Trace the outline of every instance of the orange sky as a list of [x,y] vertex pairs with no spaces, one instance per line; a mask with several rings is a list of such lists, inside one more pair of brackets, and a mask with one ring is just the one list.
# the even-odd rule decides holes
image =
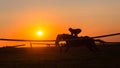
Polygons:
[[[0,37],[3,38],[8,38],[27,39],[55,39],[57,35],[58,34],[65,33],[69,33],[68,29],[69,27],[76,28],[80,28],[82,29],[82,33],[80,35],[96,36],[101,35],[107,34],[120,32],[119,25],[120,27],[120,5],[120,1],[116,0],[109,0],[111,1],[105,0],[90,0],[92,1],[87,0],[83,1],[84,0],[77,1],[79,0],[69,0],[71,1],[65,0],[67,1],[61,0],[44,1],[32,0],[25,0],[27,1],[21,0],[14,0],[12,1],[7,0],[3,1],[0,1],[0,24]],[[104,38],[104,40],[109,41],[119,41],[120,43],[120,36],[115,36],[117,37]],[[41,30],[43,31],[43,36],[37,36],[37,31],[38,31]]]

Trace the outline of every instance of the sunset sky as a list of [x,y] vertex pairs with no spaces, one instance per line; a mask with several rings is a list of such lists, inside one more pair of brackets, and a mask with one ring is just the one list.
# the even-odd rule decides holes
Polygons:
[[[81,34],[79,34],[79,36],[83,35],[82,36],[86,35],[91,36],[95,36],[107,34],[116,33],[120,32],[120,0],[0,0],[0,38],[7,38],[26,39],[55,39],[58,33],[59,34],[65,33],[69,33],[68,29],[69,27],[76,28],[81,28],[82,30]],[[117,37],[103,38],[103,39],[107,41],[115,41],[120,42],[120,36],[115,36]],[[38,36],[36,32],[40,30],[43,31],[43,35],[42,36]]]

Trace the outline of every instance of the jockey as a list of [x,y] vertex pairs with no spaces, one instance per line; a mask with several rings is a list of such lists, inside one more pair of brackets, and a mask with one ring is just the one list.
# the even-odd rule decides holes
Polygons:
[[69,30],[72,36],[78,37],[78,34],[83,30],[79,29],[75,29],[69,28]]

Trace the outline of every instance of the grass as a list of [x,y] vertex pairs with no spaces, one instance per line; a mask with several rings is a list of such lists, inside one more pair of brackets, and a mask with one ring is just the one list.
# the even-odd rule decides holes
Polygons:
[[66,53],[62,52],[62,54],[59,50],[59,48],[55,47],[47,48],[49,47],[44,48],[40,47],[42,48],[32,48],[34,49],[26,48],[9,48],[11,49],[3,48],[5,49],[1,48],[0,51],[0,68],[120,68],[119,61],[120,63],[120,45],[118,44],[114,44],[113,46],[113,44],[101,49],[101,52],[94,53],[90,52],[87,48],[83,47],[79,47],[77,48],[73,47],[69,50],[70,51]]

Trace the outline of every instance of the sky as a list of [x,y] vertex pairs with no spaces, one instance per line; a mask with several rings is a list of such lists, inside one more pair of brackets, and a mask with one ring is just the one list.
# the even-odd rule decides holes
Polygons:
[[[6,38],[25,39],[55,39],[58,33],[59,34],[66,33],[70,33],[68,30],[69,27],[82,29],[82,32],[78,35],[81,36],[91,36],[89,37],[95,36],[107,34],[116,33],[120,32],[120,0],[0,0],[0,37],[2,38]],[[120,36],[114,36],[116,37],[102,38],[102,39],[106,41],[113,41],[120,42]],[[36,34],[39,30],[43,31],[43,36],[39,36]]]

